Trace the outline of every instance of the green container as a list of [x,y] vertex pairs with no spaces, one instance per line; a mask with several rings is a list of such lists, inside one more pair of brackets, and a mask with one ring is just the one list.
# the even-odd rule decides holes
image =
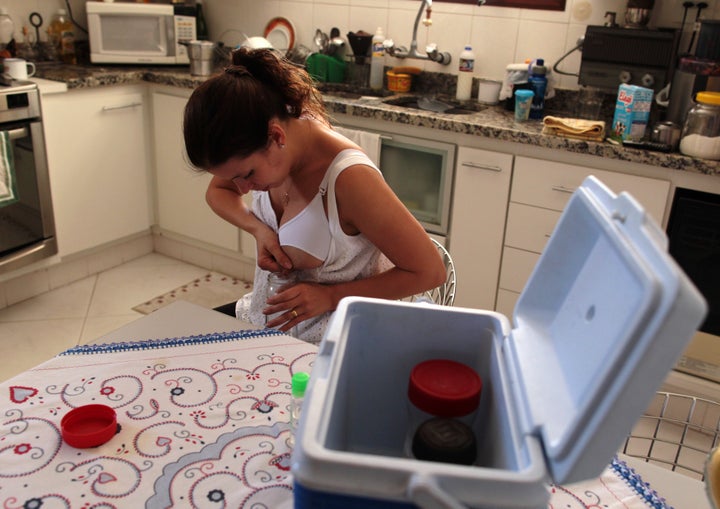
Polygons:
[[340,83],[344,82],[346,63],[331,56],[318,53],[314,53],[307,58],[306,63],[307,70],[312,77],[321,82],[336,83]]

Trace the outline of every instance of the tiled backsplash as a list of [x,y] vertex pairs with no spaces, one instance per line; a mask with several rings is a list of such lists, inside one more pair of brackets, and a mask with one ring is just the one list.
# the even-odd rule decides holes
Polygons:
[[[418,46],[421,50],[428,43],[437,43],[439,50],[452,53],[453,61],[449,66],[418,60],[402,61],[387,57],[386,65],[413,65],[429,71],[457,73],[457,58],[465,45],[472,45],[476,58],[476,77],[503,79],[506,64],[543,57],[551,66],[576,44],[588,24],[602,25],[607,11],[616,12],[618,22],[622,21],[627,0],[567,0],[566,10],[562,12],[492,7],[440,2],[433,2],[432,27],[426,28],[421,25],[418,31]],[[208,22],[211,39],[234,45],[244,40],[244,36],[263,35],[265,26],[273,17],[284,16],[294,23],[296,42],[314,50],[313,36],[318,28],[329,34],[331,27],[338,27],[343,37],[347,32],[363,30],[374,34],[376,27],[382,27],[386,37],[393,39],[397,45],[410,46],[413,24],[421,0],[204,0],[204,9]],[[65,0],[0,0],[0,5],[7,6],[17,26],[16,34],[20,37],[22,25],[29,25],[28,17],[31,11],[38,11],[45,19],[40,35],[43,40],[47,37],[45,31],[56,9],[65,7]],[[683,0],[657,0],[649,26],[680,28],[683,16]],[[70,0],[73,16],[82,26],[86,26],[85,0]],[[580,61],[580,53],[576,51],[561,62],[560,70],[576,74]],[[709,7],[701,12],[704,19],[720,19],[720,0],[708,0]],[[681,47],[687,47],[697,9],[689,10],[685,27],[685,42]],[[558,76],[556,85],[561,88],[576,88],[577,80],[574,76]],[[78,29],[78,39],[87,37]]]

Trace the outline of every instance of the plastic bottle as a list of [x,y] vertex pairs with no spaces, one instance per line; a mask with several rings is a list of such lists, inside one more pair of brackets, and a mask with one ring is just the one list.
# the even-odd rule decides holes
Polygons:
[[544,102],[547,86],[547,76],[546,78],[547,69],[543,59],[537,59],[531,66],[528,81],[534,94],[529,116],[533,119],[541,119],[544,114]]
[[[270,273],[268,277],[268,297],[271,297],[280,291],[285,289],[285,287],[290,286],[298,280],[294,273],[287,274],[275,273]],[[277,317],[285,314],[285,312],[280,312],[270,315],[266,315],[266,323]],[[286,334],[297,337],[298,333],[297,326],[293,326]]]
[[305,393],[310,376],[307,372],[297,372],[292,376],[291,383],[291,392],[292,396],[290,406],[290,431],[289,444],[291,448],[296,444],[296,436],[298,424],[302,409]]
[[67,64],[76,64],[75,45],[75,37],[72,23],[67,17],[66,10],[61,8],[57,10],[56,14],[49,26],[47,31],[50,41],[55,47],[60,60]]
[[379,90],[383,88],[384,55],[384,48],[383,44],[385,39],[382,28],[378,27],[375,34],[372,39],[372,51],[370,75],[370,89]]
[[471,97],[472,85],[475,57],[473,52],[471,46],[466,46],[459,56],[459,69],[456,99],[462,101],[468,101]]
[[6,7],[0,7],[0,45],[4,48],[14,37],[14,33],[15,25],[12,19],[9,15]]
[[204,14],[202,6],[202,0],[196,0],[196,20],[197,40],[209,40],[209,35],[207,25]]

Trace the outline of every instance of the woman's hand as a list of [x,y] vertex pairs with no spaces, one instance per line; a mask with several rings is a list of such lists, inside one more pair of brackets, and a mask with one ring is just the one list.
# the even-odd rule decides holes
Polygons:
[[271,315],[282,312],[282,314],[267,323],[267,327],[278,328],[285,333],[299,323],[334,309],[332,294],[332,286],[317,283],[299,282],[268,298],[267,302],[268,306],[262,311],[266,315]]
[[271,272],[285,272],[291,270],[293,266],[290,259],[280,246],[277,233],[268,227],[258,229],[255,234],[255,238],[257,246],[257,265],[262,269]]

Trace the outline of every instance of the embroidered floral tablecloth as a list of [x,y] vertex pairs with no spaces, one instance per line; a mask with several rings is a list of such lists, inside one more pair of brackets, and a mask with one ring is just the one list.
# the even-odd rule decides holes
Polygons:
[[[291,375],[298,371],[311,371],[317,347],[271,331],[243,331],[170,339],[76,347],[0,385],[0,506],[4,509],[105,508],[163,508],[167,507],[277,509],[292,507],[288,419]],[[552,486],[551,508],[665,508],[661,498],[620,461],[615,460],[597,480],[566,486]],[[61,441],[60,420],[72,408],[98,402],[116,409],[120,431],[107,443],[93,449],[75,449]]]

